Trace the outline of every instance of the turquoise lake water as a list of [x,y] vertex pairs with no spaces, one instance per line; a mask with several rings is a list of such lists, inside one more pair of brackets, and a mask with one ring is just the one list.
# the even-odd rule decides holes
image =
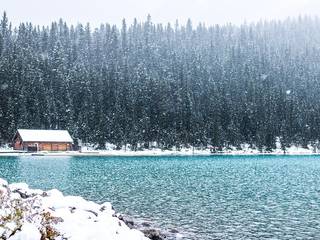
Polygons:
[[117,211],[139,218],[146,219],[165,229],[174,228],[184,235],[184,239],[198,240],[217,239],[320,239],[320,157],[316,156],[219,156],[197,157],[36,157],[0,157],[0,177],[4,178],[11,182],[26,182],[33,188],[49,189],[56,188],[60,190],[65,194],[80,195],[89,200],[93,200],[100,203],[107,201],[112,202]]

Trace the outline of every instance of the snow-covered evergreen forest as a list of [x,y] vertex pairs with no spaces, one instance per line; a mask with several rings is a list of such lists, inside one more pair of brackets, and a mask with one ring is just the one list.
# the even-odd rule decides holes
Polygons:
[[89,24],[72,26],[62,20],[53,23],[49,26],[36,26],[31,23],[23,23],[13,28],[4,12],[0,27],[0,142],[10,142],[17,128],[68,129],[74,137],[103,147],[106,141],[121,146],[127,143],[133,146],[143,143],[156,142],[165,149],[174,146],[238,146],[242,143],[248,143],[261,148],[273,149],[278,136],[283,146],[294,144],[306,145],[316,143],[320,136],[320,19],[308,17],[240,25],[222,25],[206,26],[202,24],[194,26],[190,20],[185,24],[154,24],[149,16],[145,22],[124,22],[120,27],[103,24],[97,28],[92,28]]

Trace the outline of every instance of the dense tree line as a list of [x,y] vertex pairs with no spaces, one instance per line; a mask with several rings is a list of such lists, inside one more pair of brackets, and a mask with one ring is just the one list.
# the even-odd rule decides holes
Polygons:
[[164,148],[187,145],[200,146],[239,146],[244,142],[262,148],[271,149],[275,147],[276,137],[280,138],[283,147],[293,144],[317,144],[320,134],[320,22],[318,18],[303,17],[281,21],[260,22],[252,24],[235,25],[193,26],[190,20],[184,25],[154,24],[149,16],[142,24],[136,20],[129,26],[124,20],[121,28],[105,24],[93,29],[88,25],[69,26],[61,20],[45,27],[35,26],[30,23],[22,23],[17,27],[13,28],[4,12],[0,25],[0,141],[9,142],[17,128],[68,129],[74,137],[103,147],[106,141],[120,146],[127,143],[133,146],[155,142]]

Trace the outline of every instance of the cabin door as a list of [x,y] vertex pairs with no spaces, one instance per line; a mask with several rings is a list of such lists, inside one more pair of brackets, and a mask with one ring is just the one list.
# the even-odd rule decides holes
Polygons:
[[27,147],[27,151],[30,152],[37,152],[38,150],[38,149],[37,145],[28,145]]

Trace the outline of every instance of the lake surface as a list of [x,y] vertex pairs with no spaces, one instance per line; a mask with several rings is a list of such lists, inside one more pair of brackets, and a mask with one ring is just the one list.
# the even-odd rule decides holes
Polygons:
[[68,195],[80,195],[87,199],[101,203],[107,201],[112,202],[117,211],[139,218],[146,219],[165,229],[174,228],[184,235],[183,239],[201,240],[225,239],[320,239],[320,157],[316,156],[224,156],[192,157],[36,157],[0,157],[0,177],[4,178],[11,182],[26,182],[33,188],[49,189],[56,188]]

